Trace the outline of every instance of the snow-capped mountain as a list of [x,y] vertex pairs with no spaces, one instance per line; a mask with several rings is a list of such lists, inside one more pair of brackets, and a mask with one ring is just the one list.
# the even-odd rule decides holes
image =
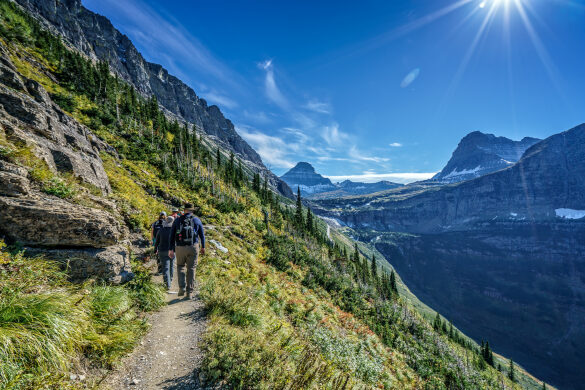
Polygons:
[[284,181],[293,189],[293,192],[299,187],[303,196],[323,192],[335,190],[336,188],[330,180],[317,173],[312,165],[307,162],[299,162],[297,165],[284,174],[281,178]]
[[403,185],[387,181],[381,181],[374,183],[351,182],[349,179],[339,183],[332,183],[330,179],[324,177],[315,171],[314,167],[309,163],[300,161],[297,165],[283,175],[281,179],[289,185],[294,192],[299,186],[302,196],[312,198],[327,199],[355,195],[364,195],[382,191],[398,187]]
[[492,134],[486,134],[476,131],[469,134],[462,139],[444,169],[431,179],[444,183],[454,183],[471,179],[506,168],[517,162],[528,148],[541,140],[527,136],[518,142],[504,137],[497,137]]

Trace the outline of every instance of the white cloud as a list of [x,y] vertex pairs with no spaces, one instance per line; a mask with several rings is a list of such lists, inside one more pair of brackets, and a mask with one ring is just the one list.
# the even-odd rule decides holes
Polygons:
[[259,63],[258,65],[261,69],[265,71],[265,92],[269,99],[271,100],[280,107],[284,109],[289,109],[289,103],[285,96],[281,92],[276,83],[274,75],[274,68],[272,63],[272,59]]
[[375,173],[368,171],[360,175],[349,175],[331,176],[323,175],[334,182],[340,182],[345,180],[349,180],[357,182],[363,182],[370,183],[385,180],[398,183],[406,184],[417,181],[429,179],[436,174],[436,172],[428,173],[413,173],[409,172],[387,173]]
[[355,145],[350,148],[349,152],[349,156],[353,159],[358,161],[367,162],[381,163],[389,161],[389,158],[371,156],[365,155],[360,152]]
[[420,69],[418,68],[414,68],[416,69],[411,70],[404,78],[400,84],[401,88],[405,88],[412,84],[418,77],[420,73]]
[[392,147],[400,147],[404,146],[402,144],[397,142],[392,142],[394,143],[390,143],[389,146]]
[[251,112],[247,110],[243,110],[243,116],[257,124],[267,124],[272,122],[272,118],[267,114],[263,111],[255,112]]
[[329,146],[337,146],[341,145],[343,141],[345,141],[350,137],[344,133],[339,130],[339,124],[335,123],[329,126],[324,126],[321,130],[321,136],[326,142]]
[[[189,68],[212,76],[223,83],[227,83],[233,88],[239,88],[238,83],[234,80],[239,77],[212,55],[210,51],[196,38],[183,28],[179,22],[170,15],[162,15],[142,1],[132,0],[83,0],[84,5],[89,9],[100,9],[108,8],[112,10],[112,14],[116,15],[114,22],[118,19],[123,19],[124,23],[119,23],[143,49],[147,54],[156,61],[166,62],[165,66],[170,67],[175,73],[180,68],[172,62],[168,63],[169,58],[177,59],[184,64],[188,64]],[[180,75],[185,82],[185,75]]]
[[203,93],[204,98],[209,101],[215,104],[217,104],[226,108],[232,109],[237,107],[238,103],[231,99],[218,93],[214,92],[205,92],[207,93]]
[[331,112],[331,107],[329,103],[317,101],[318,100],[310,100],[310,101],[306,103],[303,107],[311,111],[324,114],[330,114]]
[[239,134],[249,143],[250,143],[262,158],[265,163],[275,168],[292,168],[295,164],[287,158],[292,146],[282,139],[278,137],[267,135],[258,131],[239,126],[235,128]]

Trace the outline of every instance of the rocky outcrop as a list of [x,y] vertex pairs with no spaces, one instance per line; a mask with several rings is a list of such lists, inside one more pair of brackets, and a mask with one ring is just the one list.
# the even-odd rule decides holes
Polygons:
[[462,139],[444,169],[431,179],[443,183],[455,183],[476,178],[508,167],[517,162],[525,151],[531,146],[540,141],[540,139],[525,137],[520,141],[516,141],[503,137],[497,137],[492,134],[486,134],[476,131],[469,134]]
[[83,181],[96,187],[107,195],[111,190],[99,153],[108,149],[107,145],[92,134],[90,130],[70,117],[52,102],[44,88],[34,80],[23,80],[14,68],[4,50],[0,47],[0,71],[3,80],[13,80],[12,84],[7,86],[0,83],[0,132],[14,144],[27,145],[35,155],[43,159],[51,170],[72,175]]
[[240,156],[255,171],[267,176],[271,185],[287,197],[293,195],[284,184],[264,166],[259,155],[236,131],[232,122],[224,116],[216,105],[208,105],[205,100],[197,96],[196,92],[160,65],[146,61],[127,36],[119,32],[107,18],[92,12],[83,7],[80,0],[59,1],[55,0],[16,0],[20,4],[46,27],[64,38],[67,43],[90,58],[108,62],[111,69],[124,80],[132,84],[145,97],[155,96],[161,106],[182,120],[195,125],[216,142]]
[[62,200],[49,197],[35,199],[0,196],[0,233],[13,241],[17,241],[25,245],[41,247],[88,247],[103,248],[117,244],[121,240],[125,238],[127,232],[111,214],[101,210],[72,204]]
[[28,256],[40,255],[45,257],[62,263],[70,278],[75,281],[81,281],[90,278],[99,278],[113,284],[118,284],[126,282],[132,278],[129,252],[127,247],[123,245],[115,245],[105,248],[62,249],[52,249],[26,248],[26,252]]

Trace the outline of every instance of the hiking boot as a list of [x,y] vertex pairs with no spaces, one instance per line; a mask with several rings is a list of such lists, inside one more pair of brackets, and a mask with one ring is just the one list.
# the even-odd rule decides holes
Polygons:
[[192,293],[190,292],[188,292],[186,296],[187,301],[188,300],[191,300],[192,298]]
[[184,296],[185,294],[185,290],[181,288],[180,287],[178,294],[178,296]]

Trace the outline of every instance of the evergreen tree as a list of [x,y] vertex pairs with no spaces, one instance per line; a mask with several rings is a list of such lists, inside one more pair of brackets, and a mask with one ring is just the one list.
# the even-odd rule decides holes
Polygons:
[[216,156],[216,161],[218,169],[221,167],[221,155],[219,147],[217,147]]
[[313,220],[313,216],[309,207],[307,211],[306,224],[306,229],[309,234],[313,234],[314,230],[314,228],[313,224],[314,224]]
[[453,325],[451,321],[449,321],[449,338],[453,339],[454,338],[454,334]]
[[547,388],[545,382],[543,382],[542,385],[542,390],[546,390]]
[[437,311],[433,324],[433,328],[437,331],[440,331],[441,329],[441,320],[440,315]]
[[396,280],[396,276],[394,270],[392,270],[390,276],[390,286],[392,293],[397,294],[398,294],[397,284]]
[[296,207],[295,222],[297,225],[297,227],[302,228],[304,224],[304,221],[302,209],[302,201],[301,196],[300,187],[297,187],[297,196]]
[[372,279],[375,281],[373,282],[377,282],[378,278],[377,265],[375,257],[375,255],[372,255],[371,269]]
[[510,359],[509,366],[508,376],[509,378],[512,382],[516,382],[516,376],[514,363],[512,359]]

